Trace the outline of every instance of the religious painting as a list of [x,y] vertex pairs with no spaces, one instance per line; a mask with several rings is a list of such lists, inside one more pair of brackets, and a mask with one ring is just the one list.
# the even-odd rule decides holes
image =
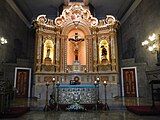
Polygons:
[[25,98],[30,97],[30,92],[31,78],[31,68],[22,68],[16,67],[15,70],[15,74],[14,87],[16,88],[17,94],[16,92],[16,97]]
[[136,42],[135,38],[129,38],[131,39],[127,39],[125,42],[125,44],[122,44],[123,49],[122,50],[122,55],[123,59],[128,59],[136,57],[135,56],[136,47],[134,46],[136,46]]
[[122,88],[123,94],[122,92],[123,96],[128,97],[138,97],[138,93],[137,78],[137,74],[136,67],[125,67],[127,68],[123,68],[121,69],[122,83]]

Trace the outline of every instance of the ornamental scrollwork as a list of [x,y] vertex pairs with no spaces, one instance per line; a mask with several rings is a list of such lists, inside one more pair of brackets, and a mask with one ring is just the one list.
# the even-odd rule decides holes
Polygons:
[[39,15],[36,20],[37,23],[41,25],[44,25],[50,27],[55,27],[54,22],[55,21],[47,18],[46,19],[46,15]]
[[90,26],[94,27],[92,26],[97,26],[98,24],[98,19],[92,16],[89,10],[87,9],[85,9],[81,6],[83,5],[77,4],[73,4],[70,8],[64,9],[61,16],[56,18],[55,20],[55,24],[60,27],[65,26],[63,25],[69,22],[69,21],[73,21],[74,24],[78,24],[78,22],[84,22],[82,21],[87,22],[91,25]]

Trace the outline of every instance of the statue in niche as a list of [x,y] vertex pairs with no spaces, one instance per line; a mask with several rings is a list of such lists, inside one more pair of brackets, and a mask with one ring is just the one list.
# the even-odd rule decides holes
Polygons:
[[81,42],[85,40],[81,38],[78,38],[78,33],[75,33],[75,34],[74,38],[69,38],[69,41],[72,41],[70,42],[74,44],[74,51],[75,61],[78,61],[78,56],[79,48],[78,47]]
[[109,62],[107,58],[107,50],[103,44],[101,47],[101,64],[105,64],[103,65],[109,64]]
[[46,58],[50,58],[50,48],[47,48]]
[[45,63],[47,65],[51,64],[51,60],[52,61],[50,57],[50,55],[51,49],[48,47],[46,52]]
[[107,51],[105,47],[104,46],[103,44],[101,47],[102,48],[102,52],[101,56],[102,60],[104,59],[108,59],[106,58],[107,54]]

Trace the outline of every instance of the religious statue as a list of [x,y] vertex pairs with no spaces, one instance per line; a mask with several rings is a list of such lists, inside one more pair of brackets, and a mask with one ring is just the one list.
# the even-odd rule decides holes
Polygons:
[[107,50],[106,49],[103,45],[101,46],[102,50],[102,55],[101,53],[102,60],[104,59],[108,59],[106,58],[107,54]]
[[47,48],[46,58],[50,58],[50,48]]
[[78,45],[79,44],[75,43],[75,47],[74,52],[75,56],[75,60],[78,60]]
[[77,34],[76,32],[74,37],[76,38],[69,38],[69,42],[70,40],[74,45],[74,49],[75,61],[78,61],[78,51],[79,53],[78,45],[83,41],[85,40],[81,38],[78,38],[78,32]]
[[44,62],[46,65],[52,64],[51,63],[52,60],[50,56],[51,49],[49,48],[47,48],[46,52],[46,56]]

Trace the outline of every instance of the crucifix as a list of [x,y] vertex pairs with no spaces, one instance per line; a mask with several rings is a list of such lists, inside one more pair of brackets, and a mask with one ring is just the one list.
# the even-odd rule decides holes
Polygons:
[[75,34],[74,38],[69,38],[69,40],[73,45],[74,43],[74,50],[75,60],[78,61],[78,48],[79,50],[78,45],[83,41],[85,40],[81,38],[78,38],[78,33],[75,33]]

